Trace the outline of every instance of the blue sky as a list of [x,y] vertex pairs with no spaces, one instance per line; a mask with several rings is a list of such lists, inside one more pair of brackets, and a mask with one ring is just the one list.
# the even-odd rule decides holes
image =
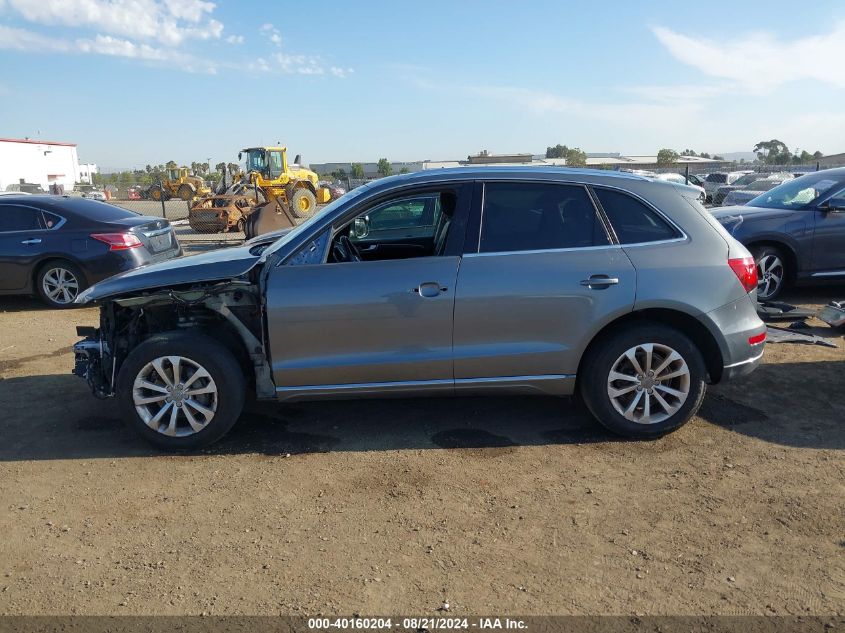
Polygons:
[[818,0],[803,6],[792,1],[728,2],[526,1],[326,2],[322,3],[182,0],[0,0],[0,136],[41,138],[79,143],[80,160],[118,168],[142,167],[148,163],[234,160],[240,147],[281,142],[310,162],[337,161],[457,159],[484,148],[494,152],[542,152],[547,145],[562,143],[594,152],[655,153],[660,147],[715,152],[750,151],[756,141],[777,137],[793,148],[834,153],[845,151],[845,5],[839,0]]

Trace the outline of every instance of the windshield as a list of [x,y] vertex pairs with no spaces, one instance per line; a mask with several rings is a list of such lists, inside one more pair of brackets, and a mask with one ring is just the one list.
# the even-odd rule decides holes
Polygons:
[[265,159],[265,151],[260,148],[246,150],[245,159],[244,172],[247,173],[253,171],[264,172],[266,164]]
[[843,185],[842,181],[831,178],[822,171],[788,181],[758,196],[750,201],[747,206],[753,207],[790,210],[796,210],[808,206],[826,194]]
[[291,242],[307,231],[313,226],[320,223],[324,218],[331,214],[341,206],[345,206],[348,203],[364,194],[370,189],[370,185],[364,184],[345,194],[336,200],[330,203],[311,217],[278,239],[265,250],[265,256],[278,250],[287,244]]

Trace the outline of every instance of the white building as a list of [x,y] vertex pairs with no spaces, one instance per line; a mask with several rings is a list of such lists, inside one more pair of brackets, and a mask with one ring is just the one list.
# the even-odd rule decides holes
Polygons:
[[39,184],[45,191],[49,191],[50,185],[55,183],[63,186],[68,193],[79,180],[79,168],[76,144],[71,143],[26,139],[0,138],[0,190],[6,190],[9,185],[18,184],[22,181],[26,183]]
[[77,182],[85,184],[92,184],[92,176],[99,173],[99,169],[97,165],[93,163],[82,163],[78,165],[78,178]]

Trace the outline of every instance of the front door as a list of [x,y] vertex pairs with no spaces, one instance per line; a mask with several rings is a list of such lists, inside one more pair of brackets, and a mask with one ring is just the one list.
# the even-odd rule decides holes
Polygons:
[[[457,234],[466,224],[455,221],[456,209],[463,214],[468,207],[458,187],[455,191],[434,192],[437,197],[446,196],[447,208],[437,225],[429,225],[427,236],[417,231],[415,243],[427,246],[405,250],[381,248],[394,243],[395,235],[386,236],[383,242],[371,241],[361,246],[354,258],[344,248],[334,248],[342,241],[351,245],[355,223],[351,217],[346,225],[326,231],[304,247],[304,253],[319,253],[318,263],[297,254],[270,272],[267,284],[267,314],[273,374],[279,391],[307,392],[321,386],[330,391],[353,391],[365,393],[368,387],[407,388],[451,392],[453,383],[452,356],[452,328],[456,281],[464,235]],[[373,208],[360,214],[358,220],[369,219],[376,233],[380,223],[389,221]],[[401,198],[413,209],[417,205],[405,195]],[[380,250],[388,255],[386,259],[373,259]],[[431,198],[431,191],[418,194],[427,201]],[[373,248],[366,258],[359,252]]]
[[[815,213],[815,222],[813,242],[813,253],[812,266],[814,274],[827,273],[832,277],[845,276],[845,212],[817,209],[808,213]],[[845,190],[836,193],[832,197],[837,199],[845,197]]]
[[570,379],[576,373],[586,333],[597,320],[630,311],[635,299],[636,271],[620,246],[612,245],[584,186],[575,185],[524,182],[518,183],[486,183],[478,253],[464,255],[459,275],[455,309],[454,353],[456,382],[468,384],[494,378]]

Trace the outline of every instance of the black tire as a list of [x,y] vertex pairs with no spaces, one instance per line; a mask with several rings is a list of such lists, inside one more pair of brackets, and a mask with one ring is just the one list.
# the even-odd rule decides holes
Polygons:
[[180,199],[184,201],[188,201],[192,200],[195,194],[194,189],[190,185],[186,184],[182,184],[178,190],[178,195]]
[[[656,438],[679,428],[695,415],[703,400],[706,389],[706,370],[701,353],[686,335],[673,328],[659,323],[645,322],[621,328],[596,343],[584,360],[578,379],[580,394],[591,413],[601,424],[614,433],[628,437],[640,439]],[[628,404],[640,395],[632,415],[636,416],[647,399],[654,402],[655,419],[652,423],[639,422],[627,418],[616,408],[609,392],[611,370],[620,369],[617,363],[629,349],[652,343],[656,344],[653,367],[659,369],[660,358],[665,358],[667,348],[679,354],[688,371],[688,378],[672,378],[652,385],[652,391],[635,387],[633,392],[617,398],[617,404]],[[667,394],[669,389],[683,391],[684,387],[677,381],[688,381],[686,397],[671,415],[661,406],[653,392],[674,406],[681,401]],[[612,383],[615,387],[621,389],[637,383],[632,373],[630,378]],[[660,373],[667,374],[683,367],[678,360]],[[660,420],[660,415],[666,415],[665,419]],[[652,383],[644,383],[647,388]]]
[[787,260],[780,248],[766,245],[749,248],[755,261],[758,277],[757,297],[759,301],[771,301],[780,296],[788,284],[790,272],[788,268]]
[[[35,280],[37,292],[44,303],[55,309],[66,309],[76,307],[72,300],[87,287],[87,283],[81,270],[71,262],[57,259],[48,261],[41,265]],[[56,279],[58,281],[61,277],[60,273],[57,277],[54,271],[65,270],[65,278],[64,291],[57,293],[53,292],[53,298],[45,285],[45,277],[50,276],[50,280]],[[76,288],[68,282],[71,276],[76,281]],[[51,283],[47,283],[48,287],[57,288]],[[64,297],[69,297],[70,301],[64,301]]]
[[245,240],[251,239],[257,236],[256,231],[256,224],[258,217],[258,212],[253,212],[247,217],[244,232],[245,236]]
[[246,221],[244,217],[241,217],[237,222],[235,228],[235,232],[241,233],[245,233],[246,229]]
[[[117,380],[117,397],[124,419],[130,428],[156,447],[171,451],[190,451],[209,445],[223,437],[236,422],[244,406],[246,383],[242,368],[230,350],[212,338],[201,334],[181,332],[169,332],[155,335],[146,340],[133,350],[122,364]],[[216,407],[211,418],[201,430],[179,437],[169,436],[149,426],[138,412],[134,399],[134,383],[139,374],[156,359],[169,356],[180,356],[187,361],[183,366],[190,370],[189,361],[207,370],[216,387]],[[184,424],[181,428],[189,425],[183,411],[178,416]],[[162,420],[169,419],[169,414],[177,405],[172,403]],[[211,404],[207,400],[204,404],[211,408]],[[171,375],[173,366],[169,364]]]
[[296,218],[307,218],[314,214],[317,204],[316,197],[309,189],[303,188],[297,188],[294,192],[290,199],[290,207],[291,211]]
[[163,189],[161,187],[155,186],[150,189],[148,193],[149,198],[157,202],[166,199]]

